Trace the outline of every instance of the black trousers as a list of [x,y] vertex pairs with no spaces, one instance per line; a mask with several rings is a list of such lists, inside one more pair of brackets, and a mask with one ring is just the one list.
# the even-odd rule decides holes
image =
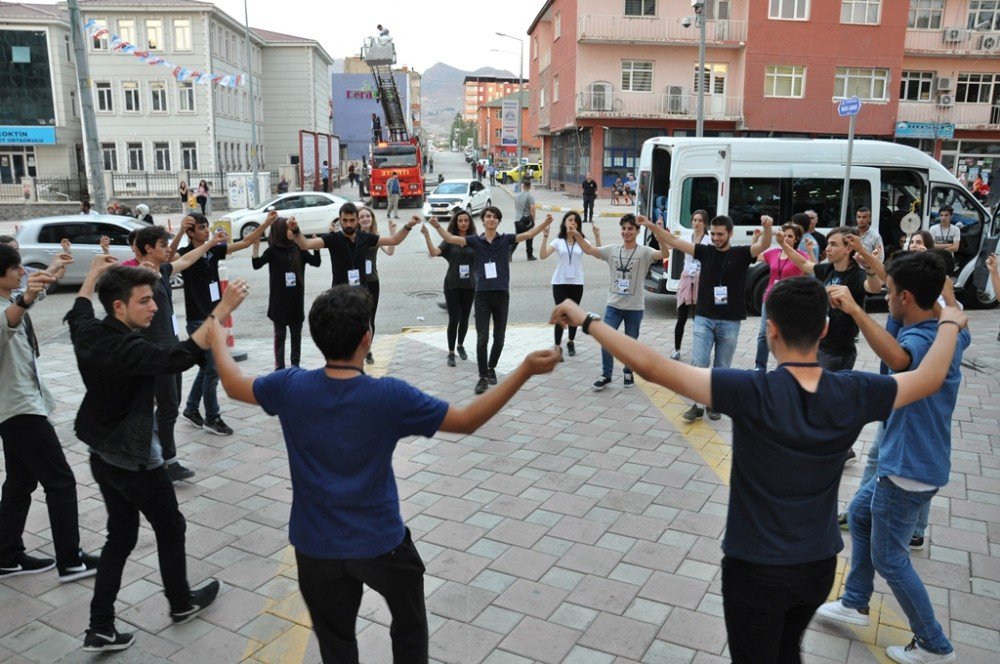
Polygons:
[[[478,291],[475,296],[475,317],[477,337],[477,358],[479,377],[487,377],[488,369],[496,367],[503,349],[509,309],[509,291]],[[493,345],[487,362],[487,349],[489,338],[491,317],[493,324]]]
[[41,484],[44,489],[57,562],[61,565],[77,565],[79,549],[78,507],[75,478],[68,464],[56,432],[47,418],[40,415],[19,415],[0,422],[0,435],[2,439],[6,470],[6,476],[0,500],[0,565],[12,564],[24,552],[23,533],[34,490]]
[[677,321],[675,325],[674,335],[675,349],[679,351],[682,343],[685,325],[689,317],[693,315],[696,305],[678,305],[677,310]]
[[593,222],[594,209],[595,199],[585,197],[583,200],[583,213],[582,217],[584,222]]
[[155,416],[157,424],[157,433],[161,443],[163,459],[167,462],[175,461],[177,454],[174,432],[175,425],[178,418],[182,387],[182,374],[166,374],[155,376],[155,393],[156,405]]
[[[552,288],[555,305],[569,299],[580,305],[583,292],[583,285],[569,284],[553,284]],[[563,327],[558,324],[554,326],[554,335],[555,345],[560,345],[562,340],[563,331]],[[568,339],[571,341],[575,340],[577,329],[574,325],[568,328]]]
[[444,293],[448,314],[447,338],[449,351],[455,351],[456,344],[463,346],[469,326],[469,320],[475,297],[475,290],[470,288],[464,289],[449,289],[445,288]]
[[140,512],[147,520],[155,533],[160,572],[165,594],[172,610],[184,610],[190,603],[190,591],[186,574],[185,541],[186,522],[179,509],[174,489],[164,466],[144,471],[129,471],[108,464],[95,454],[91,454],[90,463],[93,476],[99,487],[107,509],[107,540],[101,553],[91,605],[90,628],[106,631],[114,626],[114,604],[120,587],[124,566],[138,539]]
[[407,529],[404,539],[392,552],[370,559],[316,559],[296,551],[300,591],[309,611],[324,664],[356,664],[360,661],[355,633],[356,618],[362,597],[363,585],[367,585],[385,598],[392,617],[390,628],[394,664],[425,664],[428,660],[428,625],[424,600],[423,563]]
[[273,323],[274,331],[274,344],[275,370],[277,370],[285,368],[285,352],[286,328],[291,339],[290,358],[291,365],[296,367],[300,365],[301,351],[301,336],[304,322],[300,321],[295,323]]
[[370,324],[373,336],[375,331],[375,321],[378,307],[380,292],[379,280],[372,281],[368,280],[365,285],[371,297],[372,301]]
[[723,603],[731,657],[734,664],[797,664],[801,662],[800,647],[802,635],[818,607],[825,602],[832,587],[836,568],[836,557],[799,565],[764,565],[746,562],[726,556],[722,562],[722,581]]

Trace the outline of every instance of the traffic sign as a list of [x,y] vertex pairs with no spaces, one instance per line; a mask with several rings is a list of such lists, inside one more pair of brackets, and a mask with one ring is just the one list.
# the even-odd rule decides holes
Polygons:
[[861,102],[858,96],[852,97],[841,100],[838,106],[838,113],[841,117],[857,115],[861,107]]

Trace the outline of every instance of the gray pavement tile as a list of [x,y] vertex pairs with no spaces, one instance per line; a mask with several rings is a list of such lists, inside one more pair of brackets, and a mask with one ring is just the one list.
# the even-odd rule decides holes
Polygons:
[[472,623],[473,625],[496,632],[500,634],[506,635],[524,618],[523,614],[505,609],[495,606],[487,606]]
[[180,664],[223,664],[241,662],[259,649],[262,645],[251,641],[242,636],[223,629],[213,629],[171,656],[171,660]]
[[579,632],[565,627],[533,618],[529,616],[522,620],[508,636],[500,643],[503,649],[549,664],[557,664],[562,661],[580,637]]
[[518,579],[493,602],[499,606],[542,619],[547,619],[568,595],[566,591],[547,585],[523,579]]
[[611,573],[608,578],[639,586],[644,585],[653,572],[653,570],[624,563],[619,563]]
[[422,538],[428,541],[443,546],[462,550],[466,549],[487,532],[485,529],[446,520]]
[[564,516],[549,532],[550,536],[581,543],[590,544],[595,544],[608,528],[609,524],[596,521],[568,516]]
[[577,645],[569,652],[564,660],[564,664],[615,664],[616,658],[612,655],[587,648]]
[[580,644],[600,650],[636,660],[643,656],[656,635],[658,627],[644,622],[602,612],[589,627],[580,640]]
[[574,494],[569,494],[558,492],[542,505],[542,508],[549,511],[572,516],[581,517],[589,511],[597,502],[597,500]]
[[456,582],[448,581],[432,595],[427,599],[427,607],[429,611],[448,618],[470,624],[497,595],[488,591]]
[[567,601],[580,605],[612,613],[620,614],[624,612],[638,592],[639,586],[626,583],[587,575],[568,596]]
[[503,592],[517,581],[518,577],[502,573],[487,569],[480,573],[476,578],[472,580],[470,585],[495,593],[499,594]]
[[690,664],[696,653],[695,651],[685,647],[659,640],[654,640],[641,661],[645,664]]
[[522,578],[538,581],[553,565],[558,557],[527,549],[512,546],[489,565],[492,569]]
[[650,599],[694,610],[700,603],[709,586],[708,582],[690,578],[662,572],[655,572],[639,593],[639,596]]
[[549,617],[549,621],[562,625],[581,632],[585,631],[590,624],[597,618],[599,611],[567,602],[560,605],[558,609]]
[[423,513],[431,516],[454,521],[464,521],[477,512],[480,507],[478,503],[448,496],[436,501],[425,509]]
[[578,543],[573,545],[562,557],[557,564],[561,567],[580,572],[597,576],[606,577],[614,568],[622,558],[622,553]]
[[573,571],[564,569],[557,567],[552,567],[541,579],[542,583],[568,591],[573,591],[586,575]]
[[435,659],[450,664],[476,664],[484,660],[494,649],[503,637],[497,633],[477,627],[450,620],[435,632],[434,636],[430,641],[430,656]]
[[659,631],[658,638],[669,642],[714,654],[721,654],[727,640],[725,627],[723,619],[677,607],[671,612],[663,626]]
[[701,535],[719,538],[725,527],[725,521],[723,517],[685,510],[681,510],[680,514],[671,522],[669,529],[697,535]]
[[628,563],[655,570],[660,570],[668,572],[675,572],[685,558],[685,550],[677,547],[642,540],[638,540],[624,557],[622,561]]
[[445,548],[439,555],[435,556],[431,562],[426,564],[426,569],[429,574],[460,583],[468,583],[489,565],[491,559]]
[[540,525],[518,521],[513,519],[506,519],[505,521],[490,531],[488,537],[508,544],[530,548],[548,531],[547,527]]

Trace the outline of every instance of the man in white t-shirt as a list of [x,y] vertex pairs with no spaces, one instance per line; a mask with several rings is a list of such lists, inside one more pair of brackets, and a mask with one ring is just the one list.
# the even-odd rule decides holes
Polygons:
[[929,230],[936,246],[934,247],[946,250],[952,253],[952,254],[958,250],[960,242],[960,229],[956,226],[952,224],[953,208],[946,205],[939,208],[939,223],[932,225]]

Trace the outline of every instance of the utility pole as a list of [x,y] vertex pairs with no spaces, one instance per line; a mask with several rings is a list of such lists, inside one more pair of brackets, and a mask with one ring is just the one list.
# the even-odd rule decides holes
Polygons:
[[256,207],[259,201],[259,163],[257,149],[257,134],[253,74],[253,56],[254,52],[251,40],[251,32],[249,26],[247,0],[244,0],[245,20],[245,37],[246,41],[249,94],[250,99],[249,108],[249,117],[251,125],[251,146],[250,151],[252,166],[253,185],[248,189],[251,196],[250,207]]
[[103,211],[107,203],[100,157],[100,150],[90,77],[85,35],[77,0],[67,0],[70,28],[74,49],[82,120],[85,138],[84,149],[88,173],[88,189],[92,208]]
[[523,64],[524,40],[504,33],[495,32],[496,35],[518,41],[520,46],[519,57],[519,82],[518,97],[517,120],[517,168],[521,168],[522,156],[522,125],[524,84],[523,69]]
[[705,83],[706,29],[705,2],[696,1],[692,3],[695,12],[699,30],[699,73],[697,78],[698,88],[696,118],[696,136],[701,138],[704,134],[704,113]]

